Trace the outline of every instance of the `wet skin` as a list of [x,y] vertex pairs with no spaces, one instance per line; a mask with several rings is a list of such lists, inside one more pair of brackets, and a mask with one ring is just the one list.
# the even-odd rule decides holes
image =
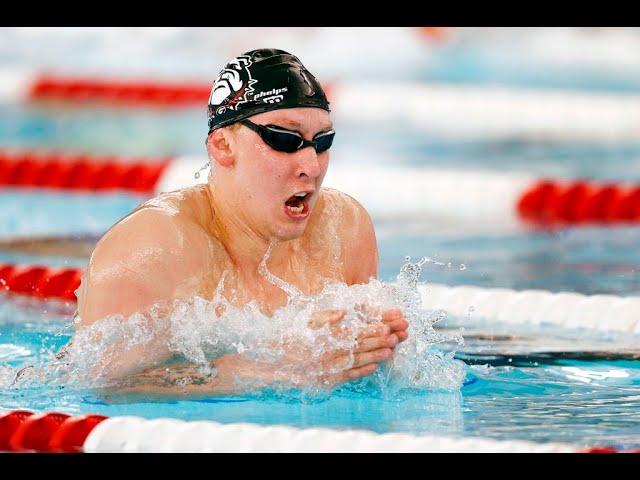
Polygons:
[[[258,268],[270,244],[274,241],[267,265],[270,272],[306,294],[319,293],[327,280],[350,284],[365,283],[377,275],[378,256],[375,235],[369,215],[357,201],[343,193],[321,187],[329,162],[329,151],[317,154],[313,148],[305,148],[293,153],[278,152],[271,148],[252,130],[238,124],[211,132],[207,140],[207,150],[214,172],[207,184],[163,194],[148,201],[109,230],[96,246],[78,292],[79,330],[113,313],[128,316],[148,310],[153,305],[167,305],[175,300],[187,300],[196,296],[211,299],[221,278],[225,277],[223,295],[237,307],[255,300],[265,314],[271,314],[287,302],[286,293],[259,273]],[[329,353],[321,360],[327,368],[345,366],[339,373],[321,378],[324,385],[332,385],[371,374],[379,363],[389,359],[396,345],[407,338],[408,324],[399,310],[382,311],[382,324],[358,333],[353,366],[346,367],[349,352]],[[165,368],[155,368],[171,356],[164,333],[159,332],[149,344],[125,350],[106,366],[108,376],[140,379],[133,389],[155,391],[164,389],[152,380],[168,374]],[[190,386],[190,392],[235,392],[238,377],[258,378],[263,385],[288,379],[279,378],[265,365],[256,365],[237,355],[226,355],[212,361],[219,374]],[[249,118],[256,124],[277,126],[298,131],[308,140],[332,127],[328,112],[314,107],[273,110]],[[340,324],[345,311],[320,311],[312,317],[310,329],[329,323],[332,327]],[[287,207],[294,195],[304,193],[303,209]],[[289,379],[298,387],[306,379]]]

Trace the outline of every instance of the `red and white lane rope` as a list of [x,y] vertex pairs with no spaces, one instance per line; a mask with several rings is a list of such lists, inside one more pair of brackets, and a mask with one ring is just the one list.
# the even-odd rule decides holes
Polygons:
[[587,295],[571,292],[554,293],[542,290],[528,290],[518,291],[501,288],[485,288],[470,286],[451,286],[432,284],[418,286],[422,297],[423,307],[436,310],[443,310],[456,317],[482,319],[509,324],[541,325],[546,324],[569,328],[583,328],[640,334],[640,296],[623,297],[614,295]]
[[0,292],[30,296],[42,299],[55,299],[72,302],[76,302],[75,290],[80,286],[82,270],[74,268],[53,268],[37,265],[22,265],[0,264]]
[[[435,284],[419,285],[424,307],[428,309],[443,310],[452,315],[466,318],[470,315],[476,318],[504,323],[537,325],[546,323],[569,328],[577,327],[640,334],[640,296],[623,297],[612,295],[585,295],[567,292],[555,293],[539,290],[516,291],[508,289],[461,286],[453,287]],[[81,269],[67,268],[52,268],[36,265],[22,265],[0,264],[0,290],[12,294],[26,295],[42,299],[57,299],[70,302],[76,301],[74,292],[79,287],[82,274]]]
[[[516,224],[523,220],[543,224],[640,222],[640,184],[587,181],[580,180],[572,181],[540,179],[526,175],[414,167],[393,167],[333,163],[329,169],[324,184],[349,194],[360,201],[375,218],[434,218]],[[0,187],[81,190],[89,192],[120,190],[151,195],[205,182],[204,175],[197,181],[193,175],[207,159],[200,157],[135,158],[53,152],[0,150]]]
[[148,194],[152,194],[171,158],[137,158],[100,155],[73,154],[57,152],[45,152],[0,150],[0,186],[17,188],[22,187],[70,190],[100,191],[111,190],[124,190]]
[[87,436],[100,422],[104,421],[107,417],[100,415],[87,415],[71,416],[67,414],[54,412],[37,414],[27,410],[14,410],[0,415],[0,452],[22,452],[79,453],[84,451],[84,446]]
[[[460,86],[407,83],[345,82],[327,87],[335,116],[343,121],[378,124],[382,122],[405,123],[422,131],[436,134],[483,138],[520,136],[582,140],[640,140],[640,95],[565,91],[535,90],[495,87]],[[68,103],[98,103],[131,106],[141,105],[178,106],[192,105],[205,107],[212,84],[205,81],[201,83],[58,76],[31,72],[5,71],[0,74],[0,102],[14,102],[44,100]]]
[[383,452],[577,452],[576,448],[569,445],[550,443],[542,444],[520,441],[498,441],[481,438],[454,438],[435,436],[419,436],[407,434],[391,433],[382,434],[361,430],[340,431],[327,428],[309,428],[301,429],[288,426],[263,426],[249,423],[223,424],[210,421],[195,421],[189,422],[172,419],[147,420],[134,417],[119,417],[103,422],[92,431],[84,444],[85,452]]
[[0,76],[0,101],[11,102],[49,100],[68,103],[101,103],[131,106],[142,106],[146,105],[169,106],[206,105],[211,87],[206,82],[200,83],[176,81],[167,81],[114,79],[93,77],[62,76],[22,71],[4,72]]
[[501,441],[477,437],[420,436],[400,433],[380,434],[362,430],[339,431],[327,428],[308,428],[302,429],[286,426],[264,426],[245,423],[225,424],[209,421],[186,421],[165,418],[149,420],[138,417],[107,417],[100,415],[71,416],[55,412],[36,414],[27,410],[13,410],[0,415],[0,452],[96,453],[191,452],[431,452],[608,453],[639,453],[640,449],[621,451],[611,447],[578,448],[572,445],[557,443],[538,443],[523,441]]

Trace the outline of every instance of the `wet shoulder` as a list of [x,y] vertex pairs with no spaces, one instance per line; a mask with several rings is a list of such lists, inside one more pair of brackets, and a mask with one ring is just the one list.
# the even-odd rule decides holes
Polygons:
[[319,200],[321,204],[321,216],[325,222],[330,218],[338,218],[343,228],[356,227],[363,222],[369,224],[371,219],[365,208],[355,199],[346,193],[330,188],[322,187]]
[[102,258],[107,261],[145,258],[152,262],[169,264],[178,261],[193,263],[189,260],[199,255],[206,261],[210,247],[209,239],[204,226],[205,194],[201,188],[189,188],[159,195],[140,205],[137,209],[114,225],[99,241],[92,256],[92,261]]
[[338,190],[323,188],[320,199],[322,203],[319,223],[332,237],[340,239],[341,251],[340,255],[344,268],[344,277],[347,284],[365,283],[372,277],[376,277],[378,259],[376,238],[371,218],[366,210],[356,199]]

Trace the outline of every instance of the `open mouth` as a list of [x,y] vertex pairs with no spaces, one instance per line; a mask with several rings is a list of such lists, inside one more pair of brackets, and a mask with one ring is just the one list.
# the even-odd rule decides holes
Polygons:
[[288,215],[295,218],[305,217],[308,213],[309,209],[309,200],[311,196],[311,192],[300,192],[293,195],[286,200],[285,205],[285,210]]

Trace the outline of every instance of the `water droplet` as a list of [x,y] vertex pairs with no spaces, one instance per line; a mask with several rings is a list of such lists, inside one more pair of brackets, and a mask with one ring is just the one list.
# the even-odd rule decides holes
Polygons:
[[203,166],[196,172],[195,171],[194,177],[195,179],[199,179],[200,177],[200,172],[207,169],[208,168],[210,168],[210,163],[208,159]]

